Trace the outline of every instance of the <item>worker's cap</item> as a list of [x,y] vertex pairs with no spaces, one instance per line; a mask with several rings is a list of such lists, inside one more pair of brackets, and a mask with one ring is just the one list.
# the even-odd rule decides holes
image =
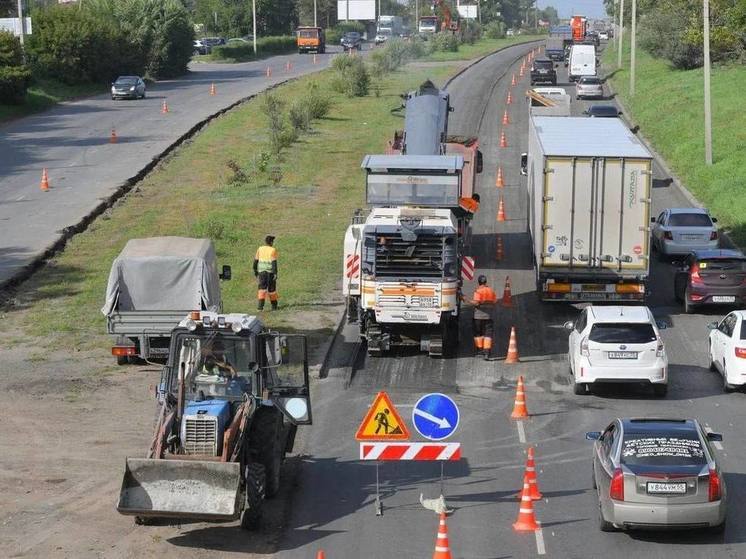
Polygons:
[[487,284],[487,279],[485,275],[482,275],[478,276],[478,283],[479,285],[483,285]]

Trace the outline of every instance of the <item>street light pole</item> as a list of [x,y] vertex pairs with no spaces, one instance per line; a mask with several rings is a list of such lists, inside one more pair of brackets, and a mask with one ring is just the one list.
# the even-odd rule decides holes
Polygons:
[[617,66],[620,70],[622,66],[623,37],[623,33],[624,25],[623,21],[624,11],[624,0],[620,0],[621,4],[619,15],[619,32],[618,44],[619,46],[618,51],[618,55]]
[[711,102],[710,91],[710,34],[709,11],[709,0],[703,0],[704,41],[704,111],[705,121],[704,126],[705,130],[705,160],[707,165],[713,165],[712,144]]
[[253,50],[255,57],[257,53],[257,32],[256,9],[256,0],[252,0],[252,14],[253,36]]
[[[20,35],[19,37],[21,46],[23,48],[25,40],[25,23],[23,15],[23,5],[22,0],[17,0],[17,8],[19,21]],[[24,60],[25,58],[25,50],[24,52]]]
[[318,27],[317,20],[317,0],[314,0],[314,27]]
[[631,33],[631,49],[630,72],[630,97],[634,96],[635,90],[635,80],[636,58],[636,4],[637,0],[632,0],[632,10]]

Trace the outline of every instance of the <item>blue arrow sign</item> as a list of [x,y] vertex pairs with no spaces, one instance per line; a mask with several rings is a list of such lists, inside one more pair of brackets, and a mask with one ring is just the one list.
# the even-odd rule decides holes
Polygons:
[[451,398],[443,394],[437,393],[431,393],[421,397],[414,406],[412,414],[412,421],[415,428],[423,437],[436,441],[446,439],[456,431],[459,421],[459,411],[457,406]]

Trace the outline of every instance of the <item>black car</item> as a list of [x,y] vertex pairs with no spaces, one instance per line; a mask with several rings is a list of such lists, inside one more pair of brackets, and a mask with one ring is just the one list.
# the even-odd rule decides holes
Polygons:
[[225,38],[219,37],[209,37],[201,39],[202,43],[208,47],[211,48],[218,46],[226,45],[226,41]]
[[615,106],[611,105],[592,105],[583,113],[590,117],[615,118],[622,114]]
[[674,293],[676,300],[684,302],[685,313],[691,313],[699,306],[725,304],[742,308],[746,303],[746,257],[740,250],[719,249],[717,250],[701,250],[695,251],[689,255],[676,273],[674,281]]
[[530,76],[531,85],[542,83],[547,83],[553,85],[557,85],[557,75],[555,70],[553,61],[548,59],[535,59],[531,67]]
[[348,32],[343,35],[341,41],[341,45],[345,51],[350,51],[354,49],[358,50],[358,51],[362,50],[362,36],[357,32]]

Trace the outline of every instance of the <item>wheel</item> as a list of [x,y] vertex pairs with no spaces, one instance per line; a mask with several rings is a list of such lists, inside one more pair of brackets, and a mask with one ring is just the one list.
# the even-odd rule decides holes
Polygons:
[[148,517],[136,516],[135,515],[134,520],[135,525],[142,526],[150,526],[156,524],[155,520],[157,520],[153,517]]
[[146,97],[146,93],[144,90],[141,97],[141,99],[145,99]]
[[710,342],[708,350],[709,362],[709,370],[713,372],[718,372],[718,370],[712,356],[712,346],[711,342]]
[[261,517],[262,509],[262,505],[265,495],[265,472],[263,464],[253,463],[246,464],[245,475],[245,507],[241,517],[241,528],[248,530],[257,529]]
[[265,475],[265,494],[267,498],[275,497],[280,488],[281,467],[284,457],[284,437],[286,433],[282,413],[273,408],[257,414],[253,420],[251,436],[252,445],[259,463],[263,466]]
[[667,384],[658,384],[653,386],[653,391],[655,396],[659,398],[665,397],[667,394]]
[[580,383],[576,382],[574,385],[574,394],[577,395],[586,395],[587,393],[588,387],[587,383]]
[[598,519],[600,531],[605,532],[612,532],[616,530],[613,524],[605,520],[600,503],[599,501],[599,515]]
[[728,383],[727,380],[727,374],[726,369],[725,362],[723,362],[723,371],[722,375],[723,383],[723,389],[725,393],[729,393],[733,391],[734,390],[734,386]]
[[117,356],[116,359],[117,361],[117,365],[122,366],[127,365],[131,362],[128,356]]
[[595,471],[592,462],[592,485],[593,489],[598,489],[598,488],[595,476]]
[[115,101],[116,99],[116,97],[112,95],[111,97],[112,101]]
[[691,314],[695,311],[695,307],[694,306],[689,300],[689,292],[688,288],[687,288],[684,295],[684,310],[685,314]]

